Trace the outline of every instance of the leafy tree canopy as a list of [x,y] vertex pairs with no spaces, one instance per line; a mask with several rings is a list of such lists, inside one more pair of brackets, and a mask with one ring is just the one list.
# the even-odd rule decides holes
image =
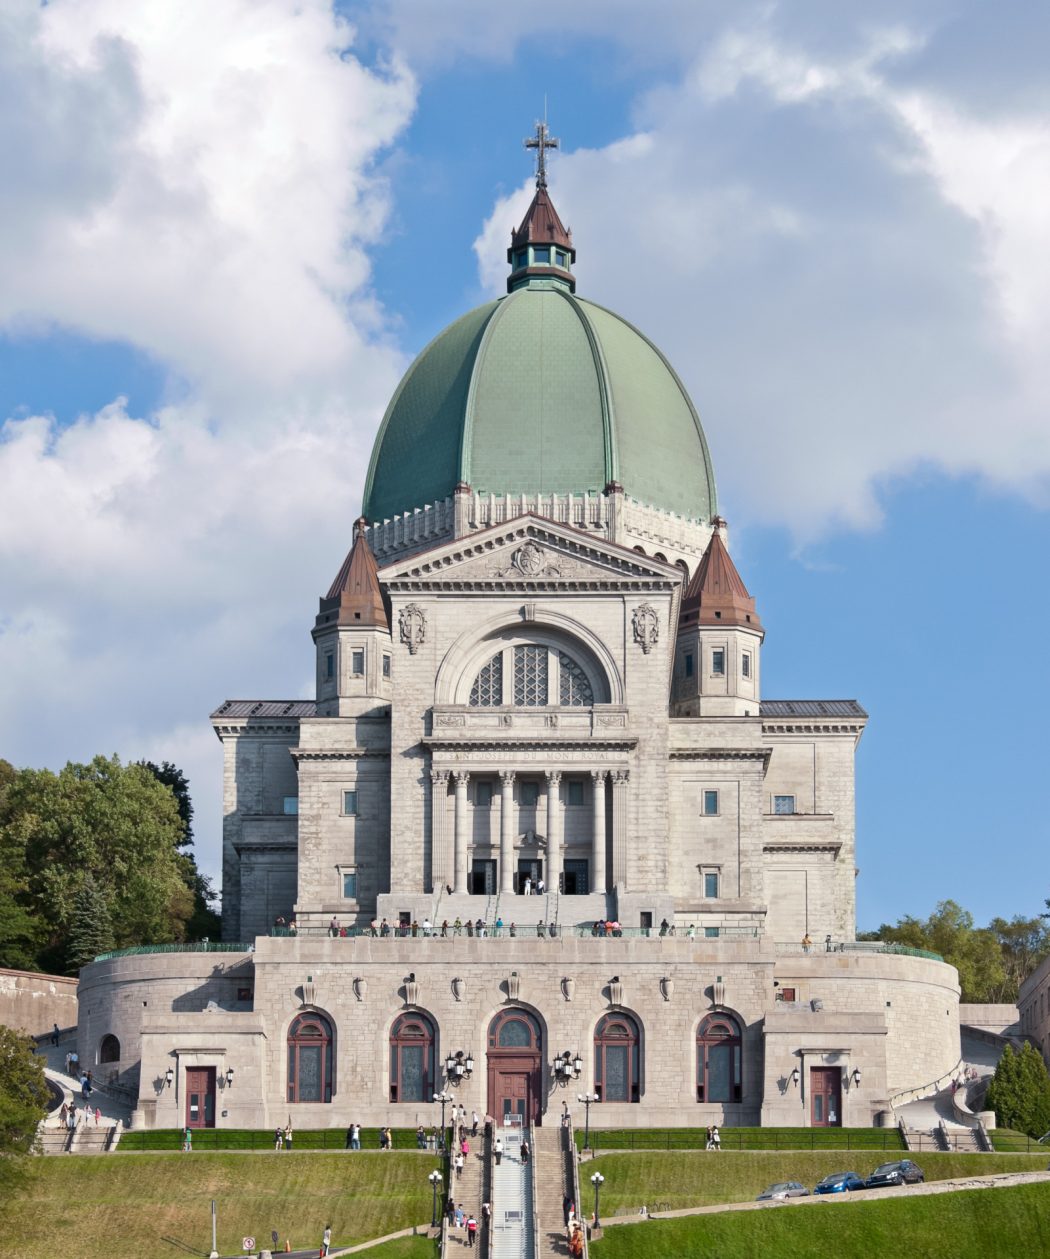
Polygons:
[[0,1024],[0,1186],[8,1186],[17,1175],[22,1157],[34,1151],[38,1126],[46,1112],[48,1093],[41,1059],[34,1054],[31,1040],[12,1029]]
[[987,1092],[985,1106],[995,1111],[999,1125],[1023,1132],[1032,1137],[1038,1138],[1050,1132],[1050,1078],[1041,1055],[1031,1044],[1026,1042],[1018,1054],[1008,1046],[999,1062]]

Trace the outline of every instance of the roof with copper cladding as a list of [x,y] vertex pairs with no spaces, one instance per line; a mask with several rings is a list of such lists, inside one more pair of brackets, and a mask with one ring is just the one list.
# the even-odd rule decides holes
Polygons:
[[318,623],[345,625],[389,629],[389,622],[378,576],[376,562],[365,536],[366,520],[362,517],[356,522],[354,542],[327,594],[321,601]]
[[512,235],[512,249],[521,247],[531,243],[546,243],[557,244],[568,250],[573,249],[571,235],[564,226],[545,187],[541,187],[537,191],[521,223]]
[[763,699],[760,704],[760,712],[762,717],[803,717],[812,718],[835,717],[867,718],[868,714],[858,702],[852,699],[838,700],[769,700]]
[[211,714],[211,719],[226,718],[234,719],[257,718],[274,718],[283,717],[292,718],[313,717],[316,712],[316,703],[312,700],[227,700]]
[[[745,626],[760,632],[762,627],[756,612],[754,599],[749,594],[725,546],[717,526],[685,593],[681,613],[681,624]],[[724,525],[723,521],[716,519],[716,525]]]

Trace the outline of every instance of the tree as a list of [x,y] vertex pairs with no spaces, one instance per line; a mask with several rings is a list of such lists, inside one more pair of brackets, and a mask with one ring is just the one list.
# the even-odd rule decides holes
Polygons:
[[118,757],[97,757],[88,765],[69,763],[57,774],[47,770],[21,770],[0,799],[0,851],[11,857],[20,887],[14,898],[38,923],[44,941],[35,958],[38,966],[63,972],[72,968],[69,943],[79,892],[91,877],[108,905],[110,939],[115,947],[181,940],[193,908],[193,895],[186,881],[186,859],[177,851],[185,830],[173,793],[141,765],[123,766]]
[[76,894],[75,911],[68,940],[68,959],[70,967],[75,970],[89,963],[99,954],[109,951],[113,946],[109,907],[105,892],[101,889],[93,876],[87,875]]
[[178,842],[180,848],[191,847],[194,842],[192,823],[194,810],[189,792],[189,784],[184,772],[170,762],[165,761],[159,766],[149,761],[137,762],[148,770],[157,780],[170,789],[175,799],[183,829],[182,836]]
[[8,1185],[17,1177],[22,1159],[34,1151],[38,1126],[46,1114],[48,1094],[42,1062],[34,1053],[31,1040],[12,1029],[0,1024],[0,1185]]
[[986,1107],[995,1111],[999,1125],[1038,1138],[1050,1131],[1050,1078],[1040,1053],[1030,1043],[1025,1042],[1019,1054],[1007,1045],[987,1090]]

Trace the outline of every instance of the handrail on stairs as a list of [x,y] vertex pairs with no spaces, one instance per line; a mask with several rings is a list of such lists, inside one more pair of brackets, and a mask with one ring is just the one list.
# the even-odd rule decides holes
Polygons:
[[533,1241],[532,1254],[536,1256],[540,1237],[538,1205],[537,1154],[533,1128],[531,1124],[526,1131],[530,1150],[530,1157],[529,1161],[532,1197],[531,1225]]
[[572,1190],[575,1207],[575,1218],[581,1222],[581,1230],[583,1238],[583,1253],[584,1259],[589,1259],[589,1245],[586,1224],[580,1208],[579,1165],[578,1152],[576,1146],[571,1115],[562,1130],[563,1141],[567,1143],[571,1164]]

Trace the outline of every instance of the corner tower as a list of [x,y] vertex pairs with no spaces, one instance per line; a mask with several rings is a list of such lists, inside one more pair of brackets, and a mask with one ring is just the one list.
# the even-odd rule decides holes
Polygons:
[[686,590],[679,617],[673,680],[671,716],[758,716],[760,696],[760,648],[765,635],[756,608],[722,540],[726,521],[716,516],[711,540]]
[[377,572],[376,561],[366,539],[366,521],[362,518],[356,522],[354,542],[327,594],[322,598],[312,634],[316,645],[316,691],[318,716],[359,716],[373,706],[368,701],[391,700],[392,646],[389,619]]

